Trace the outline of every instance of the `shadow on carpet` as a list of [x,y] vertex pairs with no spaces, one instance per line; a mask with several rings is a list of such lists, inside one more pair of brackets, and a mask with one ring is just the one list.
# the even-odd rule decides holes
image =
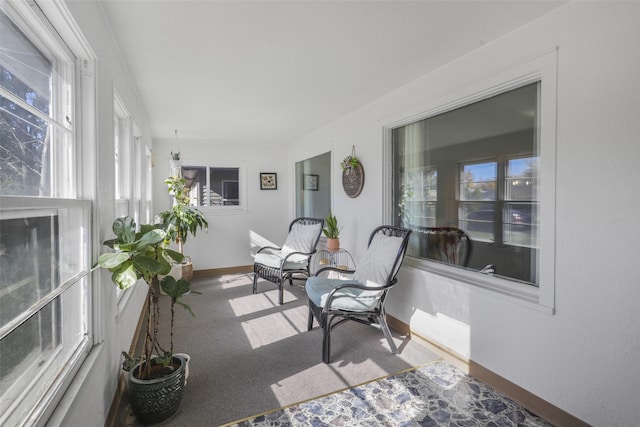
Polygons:
[[270,426],[274,427],[295,426],[478,426],[496,427],[519,426],[553,426],[544,420],[482,383],[470,377],[457,368],[443,361],[438,361],[427,365],[318,398],[224,425],[226,427]]

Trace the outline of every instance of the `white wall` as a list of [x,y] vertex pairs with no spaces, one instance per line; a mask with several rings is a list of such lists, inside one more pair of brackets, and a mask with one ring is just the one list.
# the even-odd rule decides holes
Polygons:
[[[288,226],[292,218],[288,214],[288,190],[292,185],[291,170],[287,167],[286,150],[280,147],[268,147],[236,143],[228,144],[206,141],[191,141],[178,138],[178,143],[174,139],[154,141],[154,152],[155,166],[153,171],[154,195],[154,214],[170,208],[167,186],[162,182],[170,175],[169,166],[170,153],[179,151],[184,165],[217,166],[244,166],[246,173],[246,177],[247,205],[246,212],[203,207],[202,210],[209,224],[208,232],[198,231],[195,239],[190,237],[185,246],[184,253],[192,258],[194,270],[201,270],[248,265],[252,265],[255,251],[268,243],[279,245],[286,239]],[[260,190],[259,172],[275,172],[277,176],[277,190]]]
[[383,220],[382,200],[383,172],[382,126],[394,118],[409,117],[427,103],[558,47],[557,100],[555,314],[536,310],[508,297],[407,266],[399,274],[400,282],[391,295],[388,305],[390,314],[410,324],[413,330],[465,356],[592,425],[635,426],[640,418],[637,394],[640,377],[640,272],[637,241],[640,230],[640,201],[635,197],[640,179],[639,107],[640,93],[640,56],[631,43],[640,39],[640,2],[575,2],[414,82],[291,144],[292,153],[333,142],[335,164],[349,154],[354,143],[366,173],[364,190],[357,199],[349,199],[340,188],[340,168],[334,168],[334,210],[343,227],[341,245],[361,254],[369,232]]

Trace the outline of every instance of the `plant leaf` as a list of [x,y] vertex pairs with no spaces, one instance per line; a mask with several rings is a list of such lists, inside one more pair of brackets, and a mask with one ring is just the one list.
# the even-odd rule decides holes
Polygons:
[[105,253],[100,255],[98,259],[98,265],[103,268],[112,269],[116,268],[125,262],[129,259],[129,254],[122,252],[118,252],[114,253]]
[[133,262],[136,268],[140,270],[145,270],[155,274],[165,275],[169,273],[171,269],[171,265],[166,261],[161,259],[157,259],[151,258],[147,256],[141,255],[137,255],[133,257]]
[[135,231],[136,225],[132,217],[123,217],[114,220],[112,228],[114,233],[118,239],[122,243],[132,243],[135,239]]
[[132,286],[136,283],[138,279],[133,263],[130,263],[127,268],[120,270],[114,272],[112,276],[113,282],[117,284],[122,290],[127,289]]

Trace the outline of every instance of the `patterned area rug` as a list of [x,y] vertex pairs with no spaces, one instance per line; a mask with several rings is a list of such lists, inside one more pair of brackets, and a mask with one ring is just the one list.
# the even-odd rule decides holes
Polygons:
[[226,425],[230,427],[267,426],[277,427],[292,426],[429,426],[479,426],[496,427],[519,426],[548,426],[552,425],[480,382],[468,376],[457,368],[445,362],[439,361],[428,365],[336,393]]

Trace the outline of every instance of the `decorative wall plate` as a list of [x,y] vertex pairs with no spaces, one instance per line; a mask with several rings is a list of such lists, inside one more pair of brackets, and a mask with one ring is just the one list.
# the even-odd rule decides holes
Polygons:
[[342,182],[343,188],[346,194],[351,198],[355,198],[359,196],[363,188],[364,182],[364,171],[363,167],[361,163],[356,167],[347,168],[343,169],[342,178]]

